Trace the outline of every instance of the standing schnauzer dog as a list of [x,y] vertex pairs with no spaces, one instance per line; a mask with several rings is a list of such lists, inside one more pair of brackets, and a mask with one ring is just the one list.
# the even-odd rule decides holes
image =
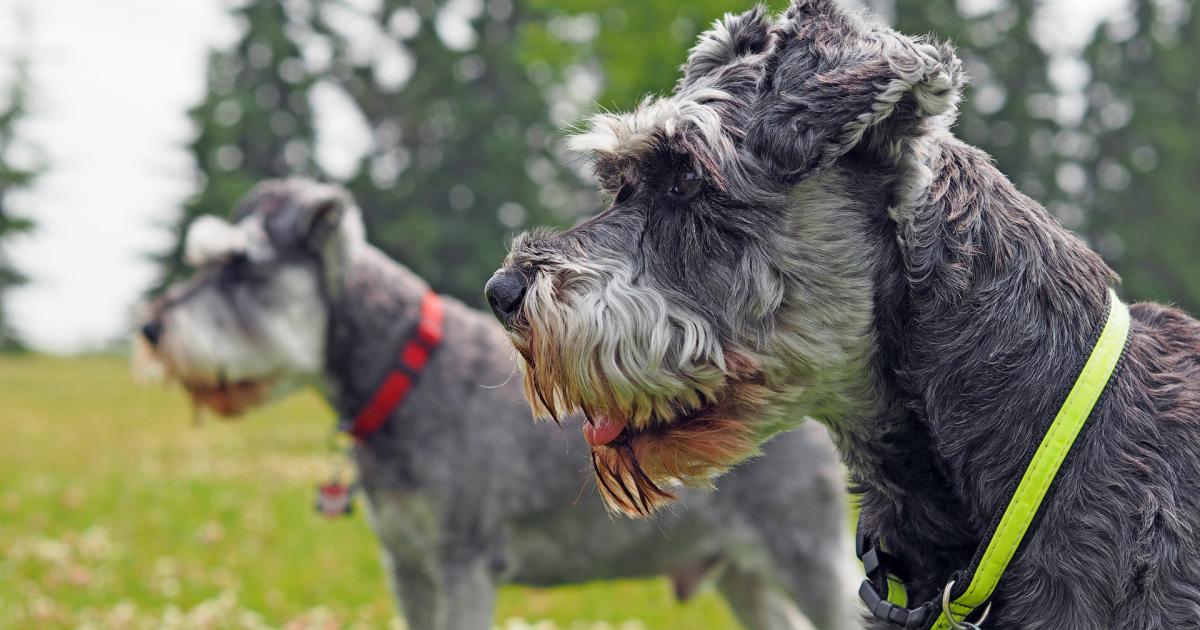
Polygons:
[[[1114,273],[1084,244],[1011,184],[984,154],[950,135],[964,76],[952,48],[867,24],[828,0],[798,0],[776,19],[760,8],[719,21],[693,48],[671,96],[643,102],[632,114],[600,114],[571,144],[588,155],[612,205],[591,220],[563,233],[535,232],[520,236],[486,292],[523,360],[527,395],[540,416],[580,409],[591,419],[586,433],[608,503],[632,514],[646,514],[670,498],[674,482],[704,483],[807,415],[829,427],[862,498],[862,524],[886,541],[889,553],[908,567],[909,600],[932,601],[971,557],[1006,502],[1105,322]],[[1131,308],[1133,322],[1123,357],[994,596],[988,627],[1075,630],[1200,626],[1200,381],[1200,323],[1175,309],[1141,303]]]
[[[495,588],[505,582],[544,586],[637,576],[673,575],[679,596],[687,597],[709,572],[739,618],[752,628],[844,628],[853,614],[854,565],[845,524],[840,463],[822,427],[813,424],[768,448],[770,457],[741,467],[721,482],[721,493],[689,493],[686,509],[662,514],[657,523],[607,519],[603,502],[593,494],[581,497],[580,472],[588,467],[588,454],[562,432],[533,426],[503,331],[490,317],[443,297],[441,343],[429,353],[407,396],[376,431],[363,437],[353,453],[398,601],[412,629],[478,630],[491,627]],[[395,369],[424,319],[420,310],[430,294],[426,283],[365,242],[359,213],[346,192],[330,186],[289,179],[264,183],[246,197],[233,224],[210,218],[197,223],[189,233],[187,257],[199,270],[196,278],[170,290],[142,331],[157,357],[199,404],[234,415],[309,382],[318,386],[342,418],[356,418]]]

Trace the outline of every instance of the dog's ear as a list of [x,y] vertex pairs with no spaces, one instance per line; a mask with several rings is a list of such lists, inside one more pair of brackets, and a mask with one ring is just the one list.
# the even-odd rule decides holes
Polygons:
[[290,179],[276,184],[271,190],[287,201],[290,207],[285,211],[269,215],[268,221],[277,220],[276,233],[282,233],[298,247],[320,254],[328,250],[332,246],[341,246],[350,241],[363,239],[361,216],[351,194],[341,186],[300,179]]
[[677,86],[677,90],[688,86],[716,69],[736,62],[744,57],[764,52],[770,47],[772,23],[767,9],[761,4],[740,14],[728,13],[715,21],[710,29],[701,34],[696,44],[689,52],[687,60],[681,68],[683,75]]
[[962,65],[950,46],[907,37],[882,26],[869,24],[839,8],[834,0],[796,0],[775,29],[775,46],[768,58],[761,83],[758,106],[747,127],[747,144],[779,176],[791,182],[816,172],[857,148],[879,159],[897,161],[909,140],[937,128],[949,127],[956,116],[960,90],[966,82]]
[[312,185],[304,194],[297,218],[297,235],[301,243],[315,250],[321,249],[325,243],[340,231],[344,218],[354,209],[348,193],[339,187],[324,185]]
[[292,180],[287,183],[294,189],[293,198],[297,205],[293,228],[299,247],[316,255],[321,262],[328,291],[338,291],[339,281],[352,249],[366,240],[360,212],[351,194],[340,186]]

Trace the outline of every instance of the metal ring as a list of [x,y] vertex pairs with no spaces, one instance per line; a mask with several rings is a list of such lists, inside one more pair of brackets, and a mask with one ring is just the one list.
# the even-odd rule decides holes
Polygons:
[[975,622],[969,622],[964,619],[960,622],[955,620],[953,613],[949,610],[949,595],[956,581],[951,580],[946,586],[943,592],[942,599],[942,603],[943,613],[954,630],[981,630],[982,625],[990,613],[992,604],[989,600],[980,618]]

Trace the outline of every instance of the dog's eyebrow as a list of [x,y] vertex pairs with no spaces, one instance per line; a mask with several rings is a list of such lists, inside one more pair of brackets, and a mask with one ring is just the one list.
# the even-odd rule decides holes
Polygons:
[[566,142],[570,150],[594,157],[598,154],[635,156],[657,145],[670,144],[688,137],[693,137],[692,142],[703,145],[714,154],[721,154],[732,150],[733,143],[722,119],[722,110],[733,97],[728,93],[715,87],[698,87],[685,93],[663,98],[648,97],[631,112],[617,114],[606,112],[595,114]]

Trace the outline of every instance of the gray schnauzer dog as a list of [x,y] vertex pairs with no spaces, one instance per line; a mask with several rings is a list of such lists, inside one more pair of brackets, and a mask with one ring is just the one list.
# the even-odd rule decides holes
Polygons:
[[[878,533],[908,571],[909,600],[933,601],[986,538],[1104,324],[1115,274],[1087,246],[1009,182],[985,154],[956,140],[950,131],[965,78],[953,48],[865,23],[828,0],[797,0],[778,18],[760,8],[719,21],[692,49],[672,95],[645,101],[631,114],[599,114],[570,144],[587,154],[612,204],[590,220],[562,233],[534,232],[517,237],[508,260],[487,285],[488,298],[523,360],[527,397],[541,416],[582,408],[591,421],[586,431],[609,504],[632,514],[646,514],[670,498],[674,481],[704,483],[807,415],[828,426],[861,496],[863,528]],[[1200,627],[1200,381],[1200,323],[1174,308],[1138,303],[1123,357],[994,596],[987,627],[1072,629]]]
[[[431,353],[403,402],[353,452],[399,605],[412,629],[472,630],[491,627],[495,589],[504,582],[546,586],[605,579],[666,575],[674,577],[677,594],[684,598],[710,573],[738,617],[750,628],[846,628],[854,617],[855,569],[846,525],[840,463],[823,427],[814,423],[768,447],[769,456],[741,467],[722,481],[720,493],[688,493],[686,510],[663,513],[656,522],[607,519],[603,502],[593,493],[581,497],[580,473],[588,467],[588,454],[561,431],[534,426],[515,373],[511,347],[491,317],[443,297],[444,339]],[[342,418],[356,417],[392,371],[422,318],[420,308],[429,286],[365,241],[359,212],[345,190],[304,180],[263,182],[243,201],[233,225],[211,217],[195,224],[189,235],[187,252],[198,276],[167,292],[142,331],[155,356],[196,401],[223,414],[236,414],[308,383],[318,386]]]

